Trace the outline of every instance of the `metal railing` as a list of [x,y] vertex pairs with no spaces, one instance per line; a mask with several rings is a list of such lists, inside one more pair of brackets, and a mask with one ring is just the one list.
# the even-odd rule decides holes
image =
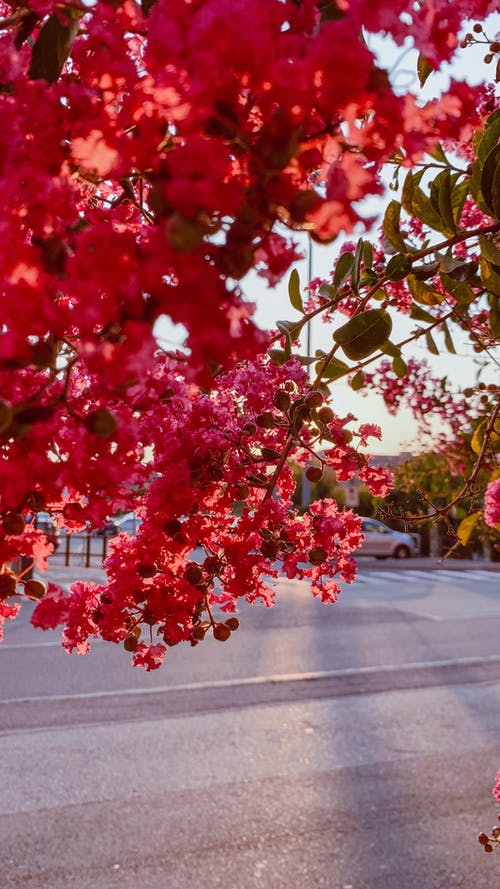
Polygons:
[[95,535],[84,533],[75,533],[57,537],[57,545],[50,558],[50,562],[54,565],[63,565],[67,567],[71,565],[82,567],[100,566],[107,555],[110,537],[106,534],[100,535]]

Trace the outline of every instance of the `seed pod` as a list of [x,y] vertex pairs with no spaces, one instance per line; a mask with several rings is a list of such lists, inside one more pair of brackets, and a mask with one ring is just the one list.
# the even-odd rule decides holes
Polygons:
[[272,428],[276,425],[274,415],[270,411],[266,411],[256,417],[256,424],[261,428]]
[[230,628],[226,624],[220,623],[216,623],[213,629],[213,634],[215,639],[223,642],[228,640],[231,634]]
[[157,566],[151,563],[143,563],[136,566],[136,571],[139,576],[143,578],[150,578],[155,576],[158,572]]
[[38,511],[45,510],[46,502],[42,494],[38,491],[34,489],[28,496],[26,500],[26,506],[30,509],[36,512]]
[[16,594],[16,590],[17,582],[15,576],[9,572],[5,572],[0,574],[0,601],[8,598]]
[[49,367],[52,363],[54,359],[54,347],[49,343],[44,341],[40,341],[31,346],[31,359],[32,363],[39,367]]
[[332,409],[328,407],[324,406],[318,410],[318,418],[322,424],[326,424],[330,423],[334,418],[334,413]]
[[251,422],[247,422],[242,428],[242,434],[249,436],[254,435],[257,429],[257,427],[255,423]]
[[35,580],[28,580],[24,585],[24,592],[27,597],[38,600],[43,598],[45,594],[46,590],[46,586],[43,582]]
[[181,531],[182,525],[180,521],[176,519],[165,522],[163,527],[163,531],[170,536],[174,536]]
[[250,493],[250,489],[248,485],[244,483],[238,483],[236,487],[238,499],[241,500],[246,500]]
[[306,395],[305,399],[307,406],[311,409],[320,408],[323,404],[324,399],[320,392],[316,391],[312,391]]
[[315,466],[310,466],[306,471],[306,476],[312,483],[316,483],[321,480],[323,473],[322,468]]
[[4,515],[2,519],[2,528],[8,535],[18,536],[22,534],[25,528],[25,519],[21,513],[11,512]]
[[114,433],[118,425],[118,421],[116,415],[107,409],[103,408],[98,408],[87,415],[84,421],[87,429],[91,432],[99,437],[108,438]]
[[9,401],[0,398],[0,434],[4,433],[10,426],[12,422],[13,418],[13,411],[11,403]]
[[138,643],[138,641],[135,635],[129,635],[124,641],[123,645],[125,650],[129,652],[132,652],[136,650]]
[[195,585],[202,579],[203,573],[202,569],[199,564],[193,562],[187,565],[184,575],[185,578],[190,584]]
[[216,556],[207,556],[204,561],[203,565],[207,573],[212,575],[218,572],[222,566],[220,559]]
[[280,411],[285,412],[290,408],[291,400],[290,396],[288,392],[282,389],[281,389],[276,392],[273,401],[274,404]]
[[315,565],[319,565],[324,562],[327,556],[326,551],[320,547],[316,547],[309,551],[308,557],[311,564]]
[[198,641],[200,641],[204,639],[206,632],[205,628],[200,625],[193,627],[192,633],[192,637]]
[[233,632],[238,629],[240,624],[238,619],[235,617],[230,617],[225,623],[226,627],[228,627]]

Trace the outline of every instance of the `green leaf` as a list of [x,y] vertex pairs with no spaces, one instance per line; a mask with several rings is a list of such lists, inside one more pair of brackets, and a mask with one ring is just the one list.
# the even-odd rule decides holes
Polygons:
[[426,305],[431,306],[440,304],[443,300],[443,296],[435,287],[428,285],[422,281],[418,280],[414,275],[408,275],[408,286],[411,294],[415,302]]
[[485,288],[488,292],[500,297],[500,274],[496,271],[497,267],[500,271],[500,266],[495,266],[489,262],[482,256],[480,262],[480,275]]
[[321,373],[322,378],[333,380],[343,376],[349,373],[351,369],[346,363],[333,356],[324,368],[324,362],[320,361],[315,366],[315,370],[316,374]]
[[451,195],[452,191],[451,174],[449,170],[444,170],[434,181],[433,185],[437,185],[438,211],[443,221],[443,232],[448,236],[453,236],[456,232],[456,226],[452,203]]
[[400,281],[407,277],[412,268],[412,259],[408,256],[400,253],[393,256],[388,262],[385,271],[385,275],[392,281]]
[[336,288],[329,284],[325,282],[320,287],[318,292],[320,296],[321,296],[328,300],[333,301],[338,295]]
[[488,294],[489,314],[489,320],[490,328],[494,337],[500,339],[500,297],[494,294]]
[[485,259],[491,263],[500,266],[500,250],[495,245],[492,239],[482,236],[484,237],[480,237],[480,246],[481,252]]
[[381,351],[385,354],[393,358],[400,357],[401,351],[399,347],[395,344],[389,340],[388,342],[381,346]]
[[344,325],[333,333],[333,338],[342,348],[347,357],[353,360],[363,359],[384,345],[389,338],[392,328],[392,319],[385,309],[371,309],[353,317]]
[[78,31],[79,23],[84,13],[74,9],[60,8],[48,18],[40,31],[33,47],[28,76],[32,79],[42,79],[50,83],[57,81],[68,56]]
[[395,374],[399,379],[406,377],[408,373],[408,367],[402,356],[398,356],[393,359],[392,367]]
[[458,280],[443,272],[440,272],[440,278],[444,288],[449,293],[460,303],[468,305],[476,298],[473,291],[467,282]]
[[334,286],[337,290],[340,290],[350,276],[354,263],[354,255],[347,251],[340,256],[335,269],[333,282]]
[[401,205],[397,200],[392,200],[387,207],[384,215],[383,226],[384,234],[388,242],[400,253],[405,253],[407,249],[404,239],[400,231],[400,221]]
[[480,521],[482,514],[479,510],[464,518],[460,523],[457,530],[457,536],[462,546],[466,546],[476,525]]
[[372,269],[368,269],[364,268],[361,273],[360,280],[360,286],[369,287],[371,288],[374,285],[378,283],[379,277]]
[[426,225],[437,231],[442,232],[446,234],[446,224],[439,213],[434,208],[429,197],[418,187],[414,191],[412,201],[412,214],[422,221]]
[[481,175],[481,181],[480,185],[483,198],[489,209],[489,213],[494,212],[494,198],[498,197],[494,193],[495,174],[500,161],[500,145],[495,145],[488,155],[484,163]]
[[470,191],[477,205],[483,212],[489,216],[491,215],[491,208],[486,203],[483,196],[481,188],[481,183],[482,169],[478,160],[472,165],[472,172],[470,178]]
[[412,303],[410,310],[410,317],[415,320],[429,323],[433,323],[436,319],[432,315],[422,308],[415,303]]
[[448,166],[449,162],[443,149],[439,142],[435,147],[430,153],[430,156],[434,159]]
[[361,389],[364,385],[365,381],[365,376],[363,371],[359,370],[354,376],[351,381],[351,387],[353,391],[357,391]]
[[282,320],[277,321],[276,325],[279,331],[290,340],[291,343],[297,340],[300,334],[302,328],[306,322],[306,318],[297,322]]
[[434,70],[434,69],[430,62],[423,56],[419,54],[417,62],[417,71],[420,84],[421,88],[423,86],[430,75]]
[[361,267],[361,263],[363,252],[363,240],[359,239],[356,246],[353,265],[351,273],[351,287],[354,293],[358,295],[359,289],[359,282]]
[[452,354],[456,354],[456,352],[452,338],[448,327],[446,323],[443,323],[443,331],[446,347],[448,351]]
[[284,364],[288,359],[289,355],[288,357],[283,349],[270,349],[269,354],[270,358],[273,364],[280,366]]
[[304,311],[302,299],[300,291],[300,278],[297,269],[293,269],[290,275],[288,286],[289,299],[291,304],[298,312],[303,313]]
[[484,439],[484,435],[487,427],[487,420],[483,419],[478,425],[475,430],[472,437],[471,442],[471,448],[474,453],[478,455],[481,451]]
[[372,244],[368,241],[363,241],[363,260],[364,264],[365,272],[372,269],[373,259],[373,249]]
[[491,193],[492,191],[492,206],[494,217],[497,221],[500,220],[500,153],[497,156],[498,159],[496,168],[493,177]]
[[481,166],[483,166],[492,149],[496,146],[500,138],[500,115],[494,117],[493,115],[489,117],[489,121],[476,147],[476,155]]
[[453,187],[451,195],[451,203],[454,222],[457,227],[459,225],[463,207],[465,200],[469,193],[470,187],[470,183],[468,179],[462,179],[461,181],[456,183]]
[[427,331],[425,335],[426,342],[427,348],[429,352],[435,355],[440,355],[439,350],[430,332],[431,331]]
[[412,268],[412,275],[418,280],[427,280],[433,277],[439,271],[440,265],[439,261],[436,260],[428,262],[424,262],[420,265],[414,265]]
[[480,283],[477,277],[478,267],[478,263],[474,261],[470,262],[460,262],[448,272],[449,277],[456,281],[463,282],[467,282],[474,286],[479,286]]
[[414,194],[424,174],[424,170],[421,170],[416,173],[409,171],[405,178],[402,191],[401,199],[401,203],[406,212],[411,215],[415,215],[413,209],[413,200]]

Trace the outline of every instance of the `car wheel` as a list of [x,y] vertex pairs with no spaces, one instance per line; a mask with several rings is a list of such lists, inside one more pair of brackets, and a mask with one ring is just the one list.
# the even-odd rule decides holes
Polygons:
[[410,557],[410,553],[409,548],[405,545],[399,545],[394,552],[394,557],[398,559],[405,559]]

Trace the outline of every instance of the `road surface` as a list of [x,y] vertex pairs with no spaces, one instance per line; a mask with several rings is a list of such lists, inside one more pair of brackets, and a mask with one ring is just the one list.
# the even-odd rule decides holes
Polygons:
[[485,856],[474,837],[492,826],[498,811],[489,793],[500,760],[500,575],[479,564],[466,569],[371,565],[367,559],[356,582],[333,607],[312,600],[302,584],[284,581],[275,609],[242,607],[241,628],[228,643],[206,642],[194,649],[173,648],[162,671],[150,674],[128,668],[129,656],[119,647],[97,642],[89,657],[68,656],[60,649],[56,636],[31,629],[28,612],[7,628],[5,645],[0,648],[1,889],[161,889],[315,889],[491,889],[500,883],[500,854]]

